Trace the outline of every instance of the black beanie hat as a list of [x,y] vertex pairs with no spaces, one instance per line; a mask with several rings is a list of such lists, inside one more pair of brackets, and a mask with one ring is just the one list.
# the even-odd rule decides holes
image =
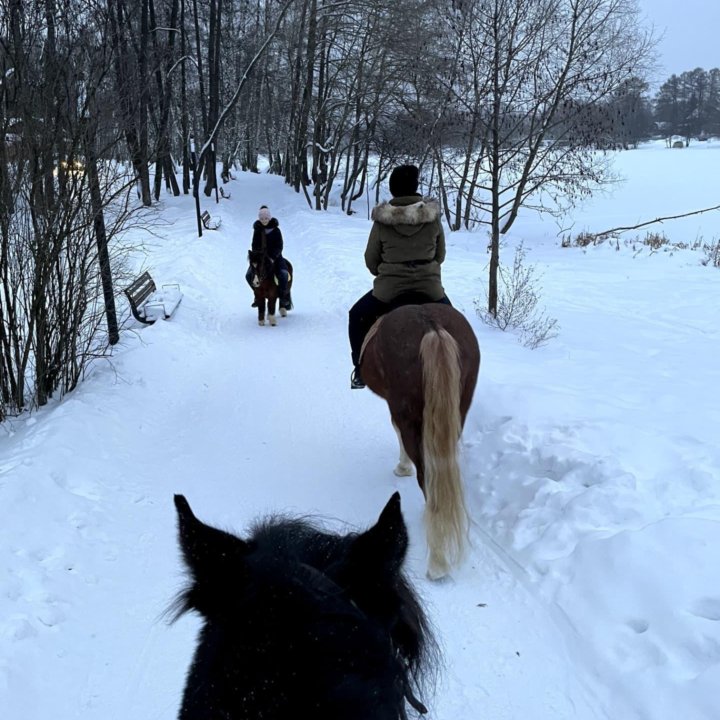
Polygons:
[[397,167],[391,172],[389,180],[389,186],[390,192],[393,197],[398,197],[409,196],[417,194],[419,182],[419,168],[413,165],[402,165]]

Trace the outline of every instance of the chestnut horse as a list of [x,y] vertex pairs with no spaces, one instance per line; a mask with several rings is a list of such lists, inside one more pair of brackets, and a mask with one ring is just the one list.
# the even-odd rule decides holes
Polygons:
[[361,356],[361,374],[367,386],[387,402],[400,445],[400,458],[394,473],[400,476],[412,476],[412,463],[416,469],[418,482],[426,500],[425,519],[429,553],[428,576],[434,580],[445,576],[462,557],[466,543],[468,520],[457,454],[459,440],[475,389],[480,363],[480,351],[476,337],[469,323],[462,314],[449,305],[431,303],[398,307],[377,321],[366,337]]
[[[275,315],[276,304],[279,298],[279,289],[275,275],[273,259],[265,252],[249,250],[248,257],[251,273],[250,281],[253,289],[258,310],[258,325],[265,326],[266,301],[269,324],[274,327],[277,323]],[[288,297],[292,286],[293,268],[289,260],[285,259],[288,271]],[[281,306],[280,315],[284,318],[287,314],[287,309]]]

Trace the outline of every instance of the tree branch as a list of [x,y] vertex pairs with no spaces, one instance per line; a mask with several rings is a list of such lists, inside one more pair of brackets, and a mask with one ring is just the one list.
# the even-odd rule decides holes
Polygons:
[[653,220],[646,221],[632,226],[623,226],[614,228],[598,233],[594,233],[595,237],[602,237],[637,229],[656,223],[661,223],[667,220],[671,220],[683,218],[708,212],[718,210],[720,210],[720,204],[713,207],[676,215],[659,217]]

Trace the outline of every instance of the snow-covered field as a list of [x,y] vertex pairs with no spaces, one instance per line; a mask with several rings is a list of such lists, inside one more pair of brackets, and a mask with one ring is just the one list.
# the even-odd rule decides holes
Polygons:
[[[148,266],[157,282],[180,282],[185,296],[173,320],[124,332],[115,356],[66,400],[4,425],[0,438],[0,716],[3,720],[175,718],[198,623],[188,617],[169,627],[162,614],[182,582],[171,494],[183,492],[203,521],[242,531],[255,516],[274,510],[322,515],[338,525],[368,526],[394,490],[399,488],[411,535],[410,570],[428,604],[446,659],[430,716],[439,720],[716,720],[720,703],[720,269],[700,265],[701,252],[634,250],[626,245],[562,249],[554,221],[520,218],[503,251],[507,262],[520,239],[543,274],[543,301],[562,329],[549,345],[533,351],[479,322],[473,308],[486,276],[486,238],[481,232],[449,234],[444,280],[448,295],[473,323],[483,352],[479,383],[463,439],[463,470],[473,519],[471,556],[448,583],[426,581],[421,496],[413,478],[395,478],[396,440],[384,402],[367,391],[349,391],[348,307],[371,286],[362,256],[370,223],[338,212],[315,213],[277,177],[237,173],[230,200],[203,205],[222,220],[221,229],[196,238],[191,198],[164,198],[156,237],[146,237]],[[669,151],[660,143],[618,155],[617,166],[628,182],[573,213],[573,232],[596,231],[718,204],[720,142]],[[295,270],[294,311],[275,328],[259,326],[243,276],[252,223],[262,202],[278,217]],[[667,223],[660,228],[673,242],[720,239],[720,212]]]

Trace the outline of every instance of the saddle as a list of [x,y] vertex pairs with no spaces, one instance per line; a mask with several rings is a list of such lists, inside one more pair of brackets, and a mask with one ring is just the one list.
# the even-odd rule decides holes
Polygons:
[[389,312],[402,306],[409,305],[419,305],[437,302],[433,300],[425,294],[417,291],[411,291],[402,294],[389,303]]
[[[276,274],[274,274],[273,277],[274,281],[276,285],[279,285],[279,280]],[[289,284],[292,280],[292,274],[288,268],[288,282]]]

